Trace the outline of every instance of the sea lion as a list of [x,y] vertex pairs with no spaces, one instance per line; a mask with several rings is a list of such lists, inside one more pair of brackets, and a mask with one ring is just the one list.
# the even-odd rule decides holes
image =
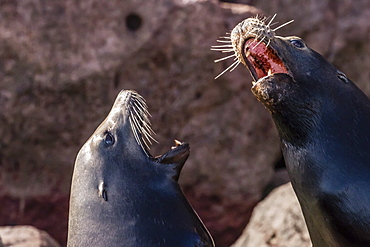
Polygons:
[[71,188],[68,237],[67,247],[100,246],[143,246],[147,247],[154,246],[214,246],[212,238],[207,230],[185,197],[178,183],[180,172],[189,155],[189,144],[177,141],[175,146],[163,155],[154,157],[149,152],[149,147],[153,132],[149,120],[149,114],[145,101],[137,92],[126,90],[119,93],[109,114],[83,146],[77,156],[74,169]]
[[248,68],[254,80],[252,90],[257,99],[262,102],[271,114],[279,134],[284,157],[292,184],[301,206],[313,245],[317,247],[329,247],[370,246],[370,100],[344,73],[340,71],[312,49],[299,37],[284,37],[276,36],[271,24],[273,18],[269,19],[256,17],[247,19],[240,23],[232,30],[228,45],[216,48],[232,52],[236,59],[235,66],[241,62]]

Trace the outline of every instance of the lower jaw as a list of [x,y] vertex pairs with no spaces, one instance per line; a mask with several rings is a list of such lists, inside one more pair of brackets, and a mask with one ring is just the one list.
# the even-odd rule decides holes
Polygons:
[[257,81],[253,80],[252,81],[252,88],[258,84],[264,82],[262,81],[268,80],[268,79],[273,77],[274,75],[275,74],[271,74],[266,76],[265,76],[258,79]]

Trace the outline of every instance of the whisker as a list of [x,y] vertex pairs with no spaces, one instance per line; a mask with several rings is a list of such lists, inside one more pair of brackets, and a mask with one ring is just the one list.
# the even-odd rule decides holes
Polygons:
[[232,55],[222,58],[215,60],[214,61],[215,63],[228,59],[233,57],[237,55],[233,54]]
[[231,40],[216,40],[217,42],[224,43],[231,43]]
[[[272,17],[271,19],[267,25],[269,27],[270,26],[272,22],[275,18],[277,14],[275,13]],[[266,20],[267,20],[267,19],[266,18]]]
[[157,140],[152,136],[156,134],[151,127],[149,117],[151,117],[149,112],[144,98],[136,93],[132,93],[130,99],[128,103],[128,108],[127,108],[129,116],[129,121],[134,137],[138,143],[147,155],[151,155],[147,151],[150,150],[150,146],[152,143],[152,141],[157,142]]
[[271,24],[270,27],[275,25],[279,23],[280,22],[275,22]]
[[143,117],[142,118],[141,114],[139,114],[135,108],[136,107],[132,107],[132,109],[134,112],[136,117],[142,122],[144,122]]
[[268,41],[266,45],[266,49],[270,44],[271,40],[269,38]]
[[236,62],[235,60],[233,64],[232,64],[223,71],[217,76],[214,78],[216,79],[223,75],[225,73],[231,68],[234,66],[235,66],[236,63],[239,63],[238,59]]
[[227,52],[231,52],[235,50],[231,49],[215,49],[211,48],[210,50],[215,51]]
[[135,100],[134,103],[135,103],[134,105],[139,109],[145,113],[144,117],[145,116],[148,115],[150,118],[151,116],[148,110],[147,111],[147,106],[145,102],[146,101],[141,101]]
[[236,65],[228,71],[231,72],[235,70],[238,66],[240,63],[240,61],[238,60],[233,63],[234,64]]
[[275,31],[293,22],[295,20],[291,20],[283,24],[272,30],[273,31]]
[[145,99],[143,98],[134,98],[132,102],[133,102],[136,107],[142,111],[143,111],[150,116],[150,114],[148,110],[147,111],[147,106],[145,102]]
[[143,132],[146,140],[147,138],[147,140],[151,145],[151,142],[149,136],[151,136],[150,131],[149,131],[144,128],[143,130],[142,128],[142,134]]
[[228,47],[233,47],[233,45],[231,44],[229,45],[220,45],[210,46],[213,48]]
[[132,122],[134,121],[133,119],[135,118],[130,117],[129,120],[131,127],[131,128],[133,131],[134,136],[139,145],[145,150],[142,145],[141,142],[140,138],[138,134],[136,125]]
[[261,42],[264,42],[262,41],[266,38],[264,37],[251,49],[255,49],[259,44],[260,46]]

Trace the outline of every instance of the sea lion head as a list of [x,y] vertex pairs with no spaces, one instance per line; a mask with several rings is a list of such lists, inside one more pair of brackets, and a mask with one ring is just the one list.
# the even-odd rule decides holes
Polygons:
[[[307,45],[302,39],[296,36],[283,37],[275,35],[275,31],[281,27],[271,29],[271,23],[273,18],[267,23],[268,18],[257,18],[248,18],[240,23],[232,30],[231,39],[237,59],[249,69],[253,79],[253,83],[252,91],[260,101],[266,105],[268,109],[273,109],[273,106],[282,103],[286,100],[291,100],[295,97],[301,97],[296,90],[300,91],[310,97],[312,97],[316,94],[322,96],[333,88],[338,88],[338,84],[343,85],[349,82],[346,76],[330,63],[324,59],[321,55],[310,48]],[[272,85],[273,82],[282,85]],[[289,22],[281,26],[286,26]]]
[[155,157],[150,154],[150,146],[155,140],[153,136],[155,134],[151,127],[150,119],[150,114],[145,103],[145,99],[136,92],[131,90],[122,90],[118,95],[107,117],[99,126],[80,150],[76,160],[77,164],[89,163],[91,165],[101,166],[102,172],[104,169],[113,170],[108,164],[116,164],[120,163],[121,169],[132,169],[143,170],[141,175],[145,176],[145,170],[150,170],[150,167],[141,166],[136,164],[146,163],[150,161],[160,164],[176,164],[173,170],[173,178],[177,180],[181,169],[189,154],[189,144],[176,141],[174,146],[165,154]]
[[253,78],[251,90],[258,100],[270,111],[283,139],[290,139],[294,135],[302,139],[317,122],[323,112],[321,109],[324,105],[326,109],[334,108],[337,100],[346,95],[350,97],[351,91],[358,91],[357,87],[341,72],[318,53],[313,50],[300,38],[296,36],[282,37],[275,34],[278,29],[290,23],[288,22],[275,28],[271,27],[274,18],[262,18],[257,16],[256,18],[249,18],[236,25],[231,33],[229,43],[217,49],[226,52],[231,52],[235,58],[234,67],[241,63],[247,67]]
[[148,149],[154,134],[149,121],[149,114],[144,100],[140,95],[133,91],[123,90],[118,95],[109,113],[106,118],[98,127],[81,149],[77,157],[76,163],[86,163],[87,159],[91,161],[91,164],[109,162],[107,159],[112,159],[116,164],[118,160],[126,161],[121,165],[126,165],[131,162],[135,162],[135,160],[145,160],[149,155]]
[[150,142],[154,140],[149,120],[150,115],[144,100],[136,91],[124,90],[119,93],[109,114],[83,146],[77,156],[74,169],[71,188],[68,240],[68,246],[143,246],[161,246],[167,244],[173,246],[181,245],[186,242],[201,246],[213,246],[212,238],[184,196],[178,182],[180,172],[190,153],[189,144],[183,142],[175,141],[175,146],[165,153],[155,157],[150,154],[149,149]]

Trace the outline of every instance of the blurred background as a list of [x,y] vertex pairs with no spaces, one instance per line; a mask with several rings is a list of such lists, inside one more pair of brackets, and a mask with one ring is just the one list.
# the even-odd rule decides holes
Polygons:
[[152,146],[151,155],[157,155],[169,150],[175,138],[190,143],[191,154],[181,174],[180,183],[187,197],[210,231],[219,247],[230,246],[242,233],[250,218],[254,206],[274,188],[289,181],[285,170],[276,131],[269,114],[250,92],[251,78],[248,71],[241,65],[231,73],[226,73],[217,80],[213,79],[232,63],[230,59],[216,64],[212,61],[226,55],[210,50],[211,45],[218,45],[217,40],[244,19],[257,14],[271,16],[276,13],[277,26],[294,18],[293,23],[279,30],[278,35],[296,35],[302,37],[310,47],[319,52],[340,69],[364,91],[370,96],[370,36],[370,2],[350,0],[245,0],[223,2],[214,0],[164,0],[150,1],[128,0],[70,0],[56,1],[34,0],[0,0],[0,226],[31,225],[45,231],[63,247],[66,243],[69,191],[75,156],[80,148],[108,113],[120,89],[136,89],[147,101],[152,118],[152,125],[159,143]]

